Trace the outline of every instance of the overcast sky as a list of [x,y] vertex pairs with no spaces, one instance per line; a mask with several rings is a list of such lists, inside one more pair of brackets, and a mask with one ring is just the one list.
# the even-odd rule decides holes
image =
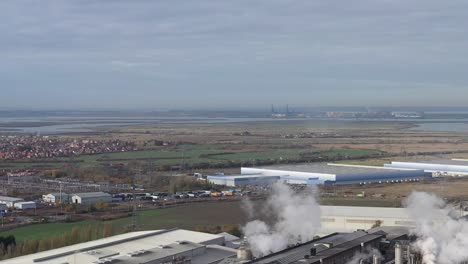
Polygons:
[[29,108],[145,108],[264,107],[269,110],[270,104],[287,104],[295,106],[384,106],[468,105],[468,0],[340,0],[263,0],[228,0],[74,1],[38,1],[5,0],[0,2],[0,107]]

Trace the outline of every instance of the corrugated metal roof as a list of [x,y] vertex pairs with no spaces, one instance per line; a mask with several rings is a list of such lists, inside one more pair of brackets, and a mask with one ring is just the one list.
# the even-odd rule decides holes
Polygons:
[[334,216],[357,217],[374,217],[379,216],[377,217],[392,218],[411,218],[408,209],[404,208],[377,207],[366,207],[344,206],[320,206],[321,216]]
[[[151,250],[160,245],[168,245],[182,240],[186,240],[194,243],[203,244],[211,240],[222,238],[222,236],[198,232],[179,229],[173,229],[171,230],[141,231],[128,233],[78,244],[41,252],[20,257],[9,259],[4,261],[0,261],[0,263],[17,264],[23,264],[36,262],[40,263],[57,264],[66,263],[69,256],[73,255],[77,252],[85,252],[91,250],[110,250],[118,252],[122,255],[139,250]],[[118,262],[121,263],[130,263],[128,262]]]
[[11,202],[22,201],[25,199],[21,198],[11,197],[4,196],[0,196],[0,201]]
[[[46,195],[56,196],[60,196],[60,195],[59,191],[58,193],[50,193]],[[62,192],[61,195],[63,196],[67,196],[68,194],[64,192]]]
[[376,172],[387,173],[391,171],[401,171],[400,169],[394,168],[373,167],[367,166],[348,166],[340,164],[314,163],[309,164],[287,165],[280,165],[260,167],[256,167],[254,168],[272,170],[287,171],[302,172],[311,173],[330,174],[334,175],[343,174],[343,175],[350,174],[371,174]]
[[100,192],[90,192],[86,193],[79,193],[73,194],[82,198],[86,198],[103,197],[108,197],[112,196],[108,193]]

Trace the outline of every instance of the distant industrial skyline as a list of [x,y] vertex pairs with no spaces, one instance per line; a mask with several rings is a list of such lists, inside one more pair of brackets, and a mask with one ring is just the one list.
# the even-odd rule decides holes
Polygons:
[[309,1],[303,0],[218,1],[214,0],[182,1],[19,1],[9,0],[0,2],[0,109],[267,109],[271,104],[295,107],[330,106],[468,106],[468,55],[467,0],[442,1],[432,0],[403,1],[399,0],[357,0],[352,3],[326,0]]

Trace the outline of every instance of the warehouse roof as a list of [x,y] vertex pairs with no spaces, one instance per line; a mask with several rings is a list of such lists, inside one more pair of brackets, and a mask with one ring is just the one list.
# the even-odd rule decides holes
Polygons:
[[13,202],[22,201],[25,199],[21,198],[11,197],[4,196],[0,196],[0,201],[9,202]]
[[359,247],[363,244],[365,244],[382,238],[386,236],[382,234],[367,234],[365,235],[360,237],[346,242],[328,249],[318,251],[316,256],[311,256],[308,260],[309,263],[315,263],[313,262],[321,263],[325,259],[336,256],[336,255],[349,250],[353,248]]
[[437,160],[421,161],[413,161],[416,163],[423,163],[436,164],[453,165],[468,166],[468,160],[466,159],[435,159]]
[[265,178],[263,179],[269,178],[273,178],[277,177],[277,178],[281,177],[280,175],[276,176],[266,176],[260,173],[256,174],[252,174],[236,175],[208,175],[207,178],[212,179],[234,180],[237,179],[244,179],[261,178]]
[[59,195],[66,196],[70,195],[64,192],[60,193],[59,192],[57,193],[50,193],[46,195],[55,196],[61,196]]
[[[371,235],[361,231],[350,233],[334,233],[323,238],[317,239],[292,248],[287,249],[285,250],[251,262],[252,263],[264,264],[269,263],[292,263],[304,258],[305,255],[309,255],[312,247],[316,247],[318,259],[326,258],[364,243],[383,237],[385,235]],[[324,246],[320,246],[323,244],[332,244],[331,248]],[[310,257],[310,261],[315,257]]]
[[412,163],[431,164],[452,165],[464,166],[468,166],[468,160],[466,159],[437,159],[433,160],[422,160],[424,161],[419,160],[413,161],[414,160],[404,161],[391,161],[394,162]]
[[90,192],[86,193],[79,193],[73,194],[82,198],[91,198],[95,197],[112,196],[108,193],[100,192]]
[[462,160],[432,160],[430,161],[393,161],[388,164],[384,164],[385,167],[400,168],[412,168],[428,170],[433,171],[438,171],[459,172],[464,173],[468,172],[468,161]]
[[409,219],[411,218],[408,209],[404,208],[377,207],[366,207],[344,206],[320,206],[321,214],[323,216],[333,216],[356,217],[373,217],[377,216],[383,218],[402,218]]
[[36,204],[36,202],[32,201],[23,201],[15,203],[17,205],[24,204],[22,205],[31,204]]
[[204,244],[217,239],[223,240],[223,236],[185,230],[179,229],[170,229],[166,230],[146,231],[133,232],[92,241],[64,247],[28,255],[11,259],[4,261],[0,261],[0,263],[19,264],[34,263],[32,262],[40,263],[57,264],[66,263],[69,257],[73,256],[79,252],[90,252],[97,251],[109,256],[114,252],[123,255],[140,252],[142,254],[143,251],[155,251],[155,247],[159,245],[170,245],[182,240],[186,240],[193,244]]
[[304,172],[335,175],[342,174],[370,174],[378,172],[401,171],[400,169],[392,168],[379,167],[365,166],[361,166],[341,164],[323,163],[314,163],[310,164],[286,165],[277,165],[273,166],[257,167],[260,169],[286,171]]

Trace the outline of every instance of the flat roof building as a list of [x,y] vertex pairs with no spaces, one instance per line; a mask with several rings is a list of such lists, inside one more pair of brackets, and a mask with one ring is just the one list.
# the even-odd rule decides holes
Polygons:
[[90,192],[88,193],[77,193],[72,195],[71,199],[72,203],[78,204],[89,205],[95,204],[97,202],[112,202],[112,197],[109,193],[99,192]]
[[0,203],[5,204],[6,204],[7,207],[12,208],[13,208],[15,203],[19,202],[23,202],[25,200],[22,198],[10,197],[4,196],[0,196]]
[[468,160],[462,159],[455,159],[451,160],[435,160],[427,161],[407,162],[393,161],[388,164],[384,164],[384,167],[390,168],[407,169],[414,169],[423,170],[427,172],[433,173],[435,177],[440,176],[464,176],[468,175]]
[[290,184],[305,184],[309,185],[320,184],[357,184],[380,183],[385,183],[409,181],[417,181],[423,178],[429,178],[433,175],[422,170],[412,169],[404,169],[380,167],[337,164],[331,164],[317,163],[315,164],[285,165],[272,166],[253,168],[241,167],[241,174],[245,175],[254,174],[258,174],[266,176],[283,175],[280,179]]
[[[333,233],[323,237],[299,245],[295,245],[279,252],[273,253],[263,257],[244,262],[234,257],[227,258],[220,262],[220,264],[234,264],[245,263],[254,264],[299,263],[348,263],[351,258],[357,253],[362,252],[363,248],[370,247],[378,248],[379,243],[385,236],[385,234],[369,234],[363,231],[357,231],[350,233]],[[306,258],[307,262],[296,262],[302,260]]]
[[1,261],[0,263],[18,264],[35,263],[60,264],[67,263],[72,264],[111,263],[115,262],[125,264],[152,263],[156,264],[176,258],[185,258],[190,259],[192,264],[202,264],[211,263],[236,254],[234,249],[223,247],[225,240],[223,235],[216,235],[198,232],[179,229],[170,229],[166,230],[144,231],[133,232],[55,249]]
[[267,176],[260,174],[252,174],[248,175],[228,175],[230,176],[221,175],[207,176],[208,182],[217,185],[223,185],[225,186],[236,187],[248,185],[260,185],[271,184],[279,180],[280,180],[281,176]]

